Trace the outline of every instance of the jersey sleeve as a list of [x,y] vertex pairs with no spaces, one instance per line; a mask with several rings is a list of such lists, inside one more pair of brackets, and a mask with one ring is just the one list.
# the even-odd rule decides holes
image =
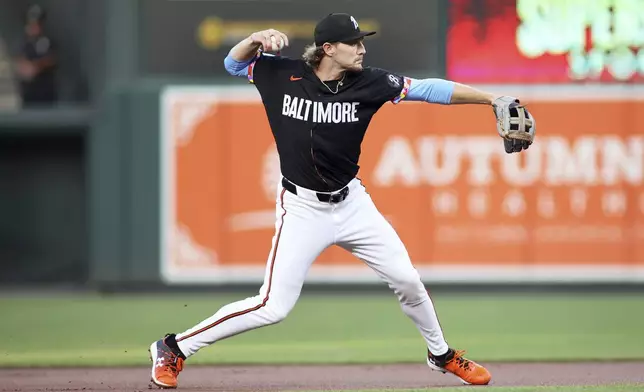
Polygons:
[[259,51],[249,65],[247,75],[249,82],[258,86],[268,83],[275,78],[275,74],[280,68],[284,59],[283,57],[265,53]]
[[376,101],[383,104],[387,102],[397,103],[404,99],[407,95],[411,84],[411,79],[383,69],[375,68],[370,68],[370,88],[372,96]]

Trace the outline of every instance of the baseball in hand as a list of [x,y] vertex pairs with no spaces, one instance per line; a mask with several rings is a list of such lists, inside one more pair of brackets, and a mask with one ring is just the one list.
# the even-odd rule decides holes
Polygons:
[[279,50],[283,49],[284,45],[285,45],[284,41],[280,36],[279,43],[278,45],[277,39],[275,36],[271,36],[271,49],[275,51],[279,51]]

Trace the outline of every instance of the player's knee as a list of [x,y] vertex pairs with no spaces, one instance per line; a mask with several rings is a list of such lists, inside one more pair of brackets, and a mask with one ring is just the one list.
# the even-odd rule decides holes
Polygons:
[[393,280],[392,285],[394,290],[402,303],[412,305],[423,302],[427,299],[428,295],[419,275],[415,269],[400,274]]
[[268,300],[265,306],[265,311],[267,316],[267,320],[269,324],[276,324],[284,320],[292,310],[293,306],[287,303]]

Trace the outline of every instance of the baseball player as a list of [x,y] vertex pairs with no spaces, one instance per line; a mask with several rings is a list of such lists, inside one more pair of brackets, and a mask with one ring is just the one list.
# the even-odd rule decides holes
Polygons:
[[427,345],[427,364],[431,369],[455,375],[465,384],[488,384],[492,376],[484,367],[464,357],[462,351],[451,348],[446,341],[433,304],[397,233],[378,210],[357,175],[361,143],[371,119],[383,104],[411,100],[439,104],[480,104],[492,106],[497,122],[497,131],[504,141],[506,153],[519,152],[528,148],[533,141],[535,126],[532,117],[516,98],[489,94],[455,82],[439,79],[414,79],[362,64],[366,51],[363,40],[376,32],[361,31],[356,19],[347,14],[337,13],[326,16],[316,25],[313,44],[306,48],[302,59],[293,59],[270,53],[289,45],[288,36],[273,29],[256,32],[233,47],[223,63],[230,74],[247,78],[255,85],[261,96],[279,154],[282,177],[278,184],[275,232],[267,261],[264,282],[256,296],[225,305],[212,316],[179,334],[169,334],[150,345],[152,383],[162,388],[175,388],[185,360],[202,348],[240,333],[280,322],[290,313],[299,297],[308,269],[321,252],[333,244],[343,247],[367,264],[393,291],[399,300],[403,312],[414,322]]

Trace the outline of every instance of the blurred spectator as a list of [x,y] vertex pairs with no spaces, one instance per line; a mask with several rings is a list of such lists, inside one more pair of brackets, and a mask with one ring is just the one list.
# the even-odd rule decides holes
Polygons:
[[33,5],[27,11],[24,31],[25,35],[21,43],[16,64],[16,71],[18,78],[24,107],[48,105],[54,103],[57,99],[58,94],[56,80],[56,73],[57,65],[54,42],[45,34],[44,27],[46,12],[38,5]]

